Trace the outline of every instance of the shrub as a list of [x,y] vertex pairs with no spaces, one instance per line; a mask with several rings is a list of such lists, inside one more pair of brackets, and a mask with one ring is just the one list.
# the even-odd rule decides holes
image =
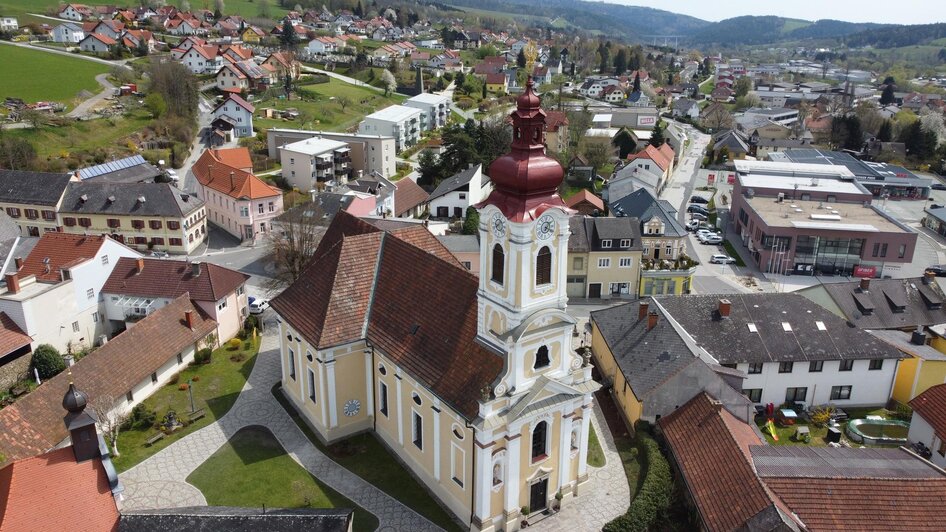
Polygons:
[[244,329],[251,332],[254,328],[258,329],[259,325],[259,318],[254,315],[249,315],[246,319],[244,323]]
[[906,421],[911,421],[913,412],[912,408],[909,406],[904,404],[898,403],[896,407],[894,417],[899,420]]
[[824,407],[817,407],[813,409],[810,415],[811,422],[818,427],[823,427],[829,423],[834,413],[834,408],[830,406],[826,406]]
[[153,426],[156,420],[156,412],[148,409],[145,405],[140,403],[133,408],[129,420],[133,427],[138,427],[145,428]]
[[66,368],[66,364],[58,350],[54,347],[48,344],[42,344],[33,352],[32,365],[37,371],[41,379],[45,380],[53,377],[58,374]]
[[659,446],[655,440],[642,432],[638,432],[640,453],[644,458],[646,469],[646,474],[639,493],[635,497],[626,513],[606,524],[603,529],[606,532],[641,532],[657,528],[658,522],[666,513],[671,503],[673,484],[669,464],[661,452]]
[[240,339],[238,338],[232,338],[234,339],[230,339],[227,343],[227,348],[232,351],[234,350],[238,350],[240,347],[242,343]]
[[190,386],[186,383],[181,383],[178,388],[181,391],[187,391],[189,387]]
[[178,383],[180,378],[180,373],[176,373],[169,379],[168,384],[170,385],[174,385]]
[[212,350],[209,348],[204,348],[196,351],[194,360],[195,364],[206,364],[211,362],[212,358]]

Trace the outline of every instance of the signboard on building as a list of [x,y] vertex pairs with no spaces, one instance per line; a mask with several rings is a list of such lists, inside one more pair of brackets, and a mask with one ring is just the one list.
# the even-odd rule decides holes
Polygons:
[[653,126],[656,122],[657,118],[653,116],[641,116],[638,120],[638,125],[646,125]]
[[715,180],[715,174],[709,174],[707,177],[707,183],[710,185],[714,184]]
[[852,275],[856,277],[872,278],[876,276],[877,267],[873,266],[866,266],[858,265],[854,267]]

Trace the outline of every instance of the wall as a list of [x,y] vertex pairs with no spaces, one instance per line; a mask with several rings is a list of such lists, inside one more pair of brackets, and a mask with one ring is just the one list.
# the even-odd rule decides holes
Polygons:
[[[616,252],[593,252],[589,254],[588,276],[586,281],[588,285],[601,283],[601,297],[605,299],[612,298],[633,298],[638,292],[638,282],[640,269],[641,255],[641,250],[625,250]],[[610,295],[610,283],[628,283],[627,292],[619,295]],[[620,258],[631,258],[631,267],[620,267]],[[599,266],[599,259],[609,259],[610,265],[606,267]]]
[[[17,351],[25,351],[22,355],[15,355],[5,356],[3,360],[3,364],[0,368],[0,390],[5,391],[14,386],[17,382],[26,378],[31,375],[30,369],[32,358],[29,346]],[[18,356],[13,360],[6,360]]]
[[396,173],[395,140],[390,136],[368,135],[339,133],[331,132],[283,129],[267,129],[268,154],[270,158],[279,158],[279,148],[286,144],[318,136],[328,139],[348,143],[352,153],[352,167],[356,172],[360,170],[366,175],[376,171],[388,179]]
[[[193,361],[196,350],[196,345],[190,345],[181,352],[181,362],[178,361],[177,354],[173,355],[154,372],[157,377],[156,383],[152,381],[150,374],[132,387],[132,400],[129,401],[127,395],[120,398],[115,398],[117,402],[116,409],[122,412],[128,412],[136,405],[145,400],[167,384],[171,377],[183,370]],[[199,390],[201,383],[199,382],[194,385]]]
[[[153,250],[166,251],[170,253],[183,254],[190,253],[206,239],[206,204],[182,217],[141,217],[130,215],[120,215],[80,214],[61,212],[59,216],[63,232],[70,234],[118,235],[123,237],[126,246],[145,252]],[[135,237],[143,237],[150,243],[154,237],[162,238],[164,243],[149,248],[147,244],[136,244]],[[120,227],[112,228],[108,226],[107,219],[120,219]],[[92,222],[89,227],[80,226],[77,220],[81,218],[88,218]],[[149,223],[153,219],[161,222],[161,229],[151,229]],[[140,220],[144,222],[144,227],[137,229],[132,227],[132,220]],[[180,223],[180,229],[171,230],[167,227],[170,221]],[[76,219],[77,223],[73,226],[66,226],[64,220],[67,218]],[[170,244],[170,238],[179,238],[183,242],[179,246]]]
[[596,324],[592,320],[592,351],[596,365],[602,377],[612,383],[612,396],[622,412],[625,418],[631,426],[642,416],[643,406],[633,393],[626,381],[622,372]]
[[917,374],[922,364],[922,360],[915,357],[910,357],[901,361],[896,374],[892,397],[896,401],[905,404],[913,397],[913,386],[917,379]]
[[747,423],[752,423],[755,413],[752,403],[739,391],[732,387],[701,360],[696,360],[655,389],[645,398],[642,418],[653,423],[660,416],[666,416],[685,404],[703,390],[722,403],[734,415]]
[[[824,361],[822,372],[809,372],[809,361],[795,362],[792,373],[778,373],[778,363],[764,363],[761,374],[748,374],[743,385],[745,389],[763,389],[760,404],[773,403],[778,406],[785,402],[787,387],[808,387],[805,405],[820,405],[830,403],[839,406],[884,406],[890,398],[898,361],[894,359],[884,360],[882,370],[869,370],[869,359],[855,360],[852,371],[839,372],[839,361],[834,360]],[[832,386],[852,386],[850,400],[831,400],[830,396]],[[742,363],[736,366],[741,371],[748,373],[748,364]]]
[[[0,210],[9,215],[11,219],[20,229],[21,236],[41,236],[45,232],[54,231],[59,225],[56,214],[59,205],[38,205],[7,202],[0,202]],[[31,219],[27,218],[25,212],[28,209],[36,210],[39,214],[39,218]],[[18,216],[14,216],[10,215],[10,209],[17,209],[19,212]],[[34,234],[30,235],[30,229],[32,226]],[[53,219],[47,219],[50,215]],[[61,195],[58,201],[61,202]]]
[[946,468],[946,458],[937,452],[940,445],[943,440],[935,434],[933,427],[920,415],[914,413],[912,417],[908,434],[908,440],[911,442],[922,442],[932,451],[931,462],[941,468]]

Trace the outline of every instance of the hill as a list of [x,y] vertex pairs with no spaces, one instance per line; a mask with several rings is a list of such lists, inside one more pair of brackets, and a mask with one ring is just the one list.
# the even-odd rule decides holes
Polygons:
[[881,28],[858,32],[848,36],[844,41],[849,47],[858,47],[871,46],[877,48],[890,48],[928,44],[932,41],[946,37],[946,23],[935,23],[937,24],[885,26]]
[[774,44],[795,41],[837,39],[860,32],[870,34],[893,26],[870,23],[855,23],[826,19],[813,22],[804,20],[772,16],[741,16],[709,24],[691,35],[687,42],[699,45],[715,44],[720,45],[749,45]]

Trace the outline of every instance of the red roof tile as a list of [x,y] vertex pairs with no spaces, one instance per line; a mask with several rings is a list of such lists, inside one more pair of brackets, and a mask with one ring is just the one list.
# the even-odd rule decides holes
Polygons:
[[[191,302],[188,294],[184,294],[139,322],[81,359],[71,368],[72,381],[93,400],[97,397],[108,396],[118,399],[177,354],[193,345],[217,328],[217,323]],[[0,453],[9,461],[48,451],[65,439],[67,434],[63,421],[62,398],[68,388],[70,377],[64,372],[45,382],[32,392],[0,411]],[[186,327],[185,311],[191,311],[193,329]]]
[[396,187],[395,196],[395,216],[399,216],[408,211],[427,201],[429,197],[428,193],[411,179],[402,179],[395,183]]
[[29,344],[32,342],[31,337],[24,333],[20,327],[4,312],[0,312],[0,358]]
[[505,74],[501,73],[490,73],[486,75],[486,84],[506,84],[506,78]]
[[919,414],[926,422],[930,424],[939,438],[946,441],[946,384],[939,384],[928,389],[910,401],[909,406],[913,409],[914,413]]
[[546,130],[552,132],[558,131],[559,127],[563,125],[567,126],[568,124],[567,114],[565,112],[557,111],[546,111]]
[[118,529],[119,513],[101,460],[97,459],[76,462],[72,447],[68,446],[40,455],[17,461],[0,470],[0,531],[47,531],[60,530],[83,531],[113,531]]
[[[249,276],[234,270],[206,262],[199,265],[201,274],[194,276],[192,263],[173,260],[120,258],[116,264],[111,274],[101,289],[103,293],[150,297],[176,298],[188,292],[191,299],[197,301],[218,301],[232,293],[249,279]],[[138,272],[138,260],[145,266],[142,271]]]
[[565,200],[565,204],[570,208],[574,208],[582,202],[590,203],[594,207],[598,209],[602,212],[604,212],[604,207],[603,200],[585,188]]
[[[18,271],[20,278],[35,274],[37,281],[58,282],[62,280],[60,269],[70,267],[96,256],[107,237],[78,235],[54,232],[44,233],[36,245],[24,260],[23,265]],[[48,258],[48,265],[44,262]]]
[[253,162],[248,148],[219,148],[214,150],[214,154],[219,161],[228,166],[240,169],[246,172],[252,172]]
[[652,160],[661,170],[665,171],[669,168],[673,155],[672,148],[668,146],[669,152],[669,158],[667,151],[662,148],[667,144],[665,144],[659,149],[649,144],[640,152],[629,154],[626,160],[631,161],[642,158]]
[[232,163],[243,164],[231,158],[232,154],[226,153],[234,150],[221,150],[207,149],[193,166],[192,170],[195,176],[202,186],[208,187],[236,199],[257,199],[282,195],[280,190],[267,184],[253,174],[231,165],[222,159],[220,153],[224,151],[223,157],[227,157]]

